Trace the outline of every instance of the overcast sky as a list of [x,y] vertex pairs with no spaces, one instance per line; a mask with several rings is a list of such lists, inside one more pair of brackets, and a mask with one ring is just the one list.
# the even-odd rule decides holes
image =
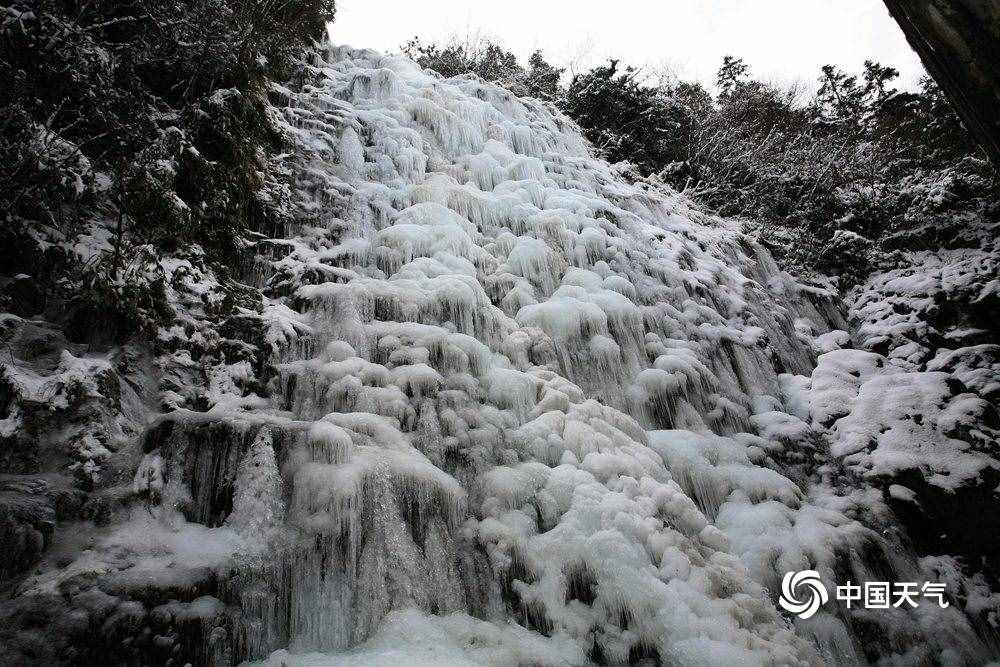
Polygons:
[[903,87],[912,87],[923,70],[881,0],[600,0],[337,0],[337,18],[332,28],[334,42],[396,52],[402,43],[416,35],[429,42],[478,33],[498,39],[522,59],[539,48],[553,64],[588,66],[609,57],[618,57],[625,62],[656,67],[664,64],[681,76],[711,83],[724,54],[743,57],[758,77],[783,82],[816,80],[821,64],[834,63],[853,71],[859,70],[867,57],[900,69]]

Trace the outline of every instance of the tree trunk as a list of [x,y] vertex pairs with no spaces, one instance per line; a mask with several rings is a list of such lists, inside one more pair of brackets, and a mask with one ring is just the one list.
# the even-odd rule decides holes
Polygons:
[[886,5],[929,72],[946,94],[966,126],[988,156],[996,169],[1000,172],[1000,0],[885,0]]
[[118,214],[116,227],[114,247],[112,267],[112,275],[114,279],[118,278],[122,257],[122,247],[124,235],[124,229],[126,205],[125,166],[121,162],[116,170],[117,175],[118,197]]

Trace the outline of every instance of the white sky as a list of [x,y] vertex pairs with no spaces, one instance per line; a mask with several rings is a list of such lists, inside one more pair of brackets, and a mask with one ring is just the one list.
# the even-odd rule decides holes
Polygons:
[[337,18],[331,30],[335,42],[385,51],[397,51],[402,43],[418,35],[425,43],[478,33],[495,38],[523,60],[535,49],[541,49],[551,63],[585,68],[612,56],[626,63],[652,67],[667,66],[682,77],[711,84],[724,54],[743,57],[757,77],[779,82],[802,81],[812,85],[822,64],[833,63],[852,71],[859,71],[866,57],[900,69],[902,87],[912,87],[924,70],[880,0],[363,0],[337,0]]

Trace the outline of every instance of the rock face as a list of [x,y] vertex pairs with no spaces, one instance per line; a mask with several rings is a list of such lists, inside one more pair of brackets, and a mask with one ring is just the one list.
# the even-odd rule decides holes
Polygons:
[[[0,663],[232,664],[248,659],[293,664],[304,651],[318,664],[385,664],[402,659],[429,664],[861,664],[871,661],[981,663],[996,654],[994,583],[953,557],[929,529],[913,539],[923,503],[974,501],[996,507],[995,384],[982,370],[993,349],[971,350],[975,335],[942,326],[942,335],[964,336],[958,356],[936,355],[933,368],[904,341],[930,314],[917,306],[935,287],[891,278],[869,285],[864,322],[845,322],[834,290],[797,283],[733,223],[702,213],[678,193],[634,180],[594,156],[575,126],[556,111],[473,77],[442,79],[402,58],[330,46],[316,51],[294,88],[274,86],[270,100],[295,148],[290,164],[308,214],[285,238],[263,241],[248,280],[264,298],[208,335],[195,316],[160,336],[167,350],[156,360],[167,409],[130,446],[98,457],[93,470],[128,470],[128,478],[106,480],[100,517],[79,514],[53,532],[53,511],[40,505],[13,527],[29,568],[0,607]],[[870,611],[829,602],[810,620],[794,619],[775,605],[783,574],[815,569],[829,590],[852,581],[946,582],[950,602]],[[182,262],[164,260],[174,285],[210,303],[207,275]],[[49,497],[25,481],[0,480],[0,503],[28,507],[23,497]],[[989,547],[966,534],[959,555],[972,559]],[[64,356],[43,373],[67,373],[85,362]],[[912,310],[877,305],[905,290]],[[29,400],[12,390],[10,417]],[[88,383],[87,406],[108,392]]]
[[886,5],[930,73],[946,93],[965,124],[988,155],[996,168],[1000,170],[1000,118],[997,113],[1000,103],[1000,0],[886,0]]

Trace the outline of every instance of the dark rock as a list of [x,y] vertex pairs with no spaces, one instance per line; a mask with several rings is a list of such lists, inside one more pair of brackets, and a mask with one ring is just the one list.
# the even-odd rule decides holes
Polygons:
[[72,598],[72,604],[77,607],[86,611],[95,622],[102,623],[117,607],[121,601],[120,599],[107,594],[97,588],[91,588],[91,589],[77,595]]
[[0,475],[0,544],[5,545],[4,557],[0,563],[0,582],[8,580],[31,567],[41,556],[50,541],[55,525],[56,513],[49,496],[49,485],[40,477],[28,475]]
[[46,302],[46,298],[38,280],[24,274],[19,274],[3,285],[2,296],[6,297],[10,312],[23,317],[29,317],[37,314],[44,310]]
[[1000,25],[995,18],[1000,15],[1000,0],[886,0],[886,5],[930,73],[945,92],[958,113],[996,168],[1000,170],[1000,121],[996,113],[1000,100]]
[[138,602],[122,602],[101,627],[101,633],[103,637],[109,640],[116,638],[130,638],[139,632],[147,616],[143,605]]

